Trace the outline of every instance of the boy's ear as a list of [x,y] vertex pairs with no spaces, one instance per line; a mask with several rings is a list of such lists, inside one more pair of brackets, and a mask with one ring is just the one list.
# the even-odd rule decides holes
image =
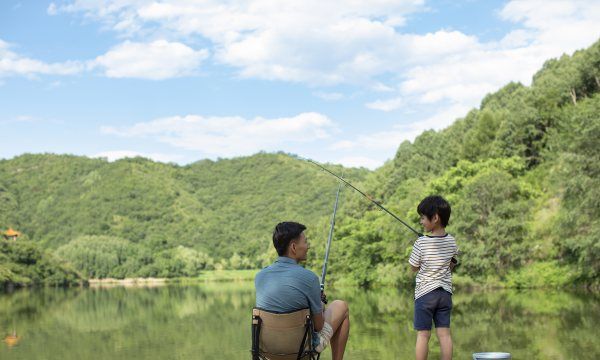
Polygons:
[[441,220],[438,214],[436,214],[438,213],[434,214],[431,220],[433,223],[440,222]]

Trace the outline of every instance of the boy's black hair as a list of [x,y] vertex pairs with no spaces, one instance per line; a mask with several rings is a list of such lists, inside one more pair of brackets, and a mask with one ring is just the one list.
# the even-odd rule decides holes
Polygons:
[[425,215],[430,221],[436,213],[440,218],[441,223],[443,227],[447,227],[451,213],[451,208],[449,203],[442,197],[438,195],[432,195],[434,196],[429,196],[423,199],[417,208],[418,215]]
[[276,249],[279,256],[283,256],[286,252],[290,242],[295,239],[299,237],[302,232],[306,229],[305,225],[295,222],[282,222],[277,224],[274,230],[273,235],[273,244]]

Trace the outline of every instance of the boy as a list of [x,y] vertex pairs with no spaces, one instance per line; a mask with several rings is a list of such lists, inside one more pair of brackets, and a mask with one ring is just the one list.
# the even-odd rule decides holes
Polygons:
[[451,209],[449,203],[440,196],[428,196],[417,206],[417,212],[421,216],[420,222],[426,232],[431,234],[419,237],[413,247],[410,257],[409,262],[414,272],[418,272],[416,276],[414,322],[414,328],[417,332],[416,351],[416,360],[427,360],[428,350],[428,342],[431,335],[432,319],[435,324],[437,336],[440,344],[442,360],[452,360],[452,343],[450,331],[450,319],[452,307],[452,290],[451,271],[456,263],[455,257],[459,252],[454,238],[445,231],[450,217]]

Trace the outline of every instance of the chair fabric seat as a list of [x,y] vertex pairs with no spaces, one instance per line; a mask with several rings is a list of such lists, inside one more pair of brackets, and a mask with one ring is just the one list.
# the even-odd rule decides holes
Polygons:
[[312,323],[309,309],[302,309],[288,313],[274,313],[261,309],[253,308],[253,350],[254,359],[280,360],[311,359],[318,359],[320,355],[312,350]]

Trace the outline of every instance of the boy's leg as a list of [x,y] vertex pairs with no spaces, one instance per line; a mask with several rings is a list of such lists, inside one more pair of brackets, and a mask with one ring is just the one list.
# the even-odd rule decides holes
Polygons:
[[436,328],[436,334],[438,338],[440,344],[441,352],[441,360],[452,360],[453,345],[452,344],[450,328],[443,328],[439,327],[441,328]]
[[349,335],[349,329],[350,325],[349,318],[349,309],[347,303],[341,300],[335,300],[328,305],[324,313],[325,321],[330,324],[334,332],[331,338],[332,359],[334,360],[343,359],[346,345]]
[[453,305],[452,302],[452,296],[449,292],[439,289],[439,300],[438,307],[435,311],[433,318],[436,328],[436,334],[440,343],[441,357],[442,360],[451,360],[453,348],[450,329],[451,313]]
[[417,330],[417,337],[415,351],[417,360],[423,360],[427,359],[428,353],[428,342],[431,335],[431,328],[433,313],[432,309],[434,309],[436,299],[434,294],[431,292],[415,300],[414,311],[414,329]]
[[431,330],[420,330],[417,332],[416,349],[416,360],[426,360],[428,356],[428,342],[430,338],[431,334]]

